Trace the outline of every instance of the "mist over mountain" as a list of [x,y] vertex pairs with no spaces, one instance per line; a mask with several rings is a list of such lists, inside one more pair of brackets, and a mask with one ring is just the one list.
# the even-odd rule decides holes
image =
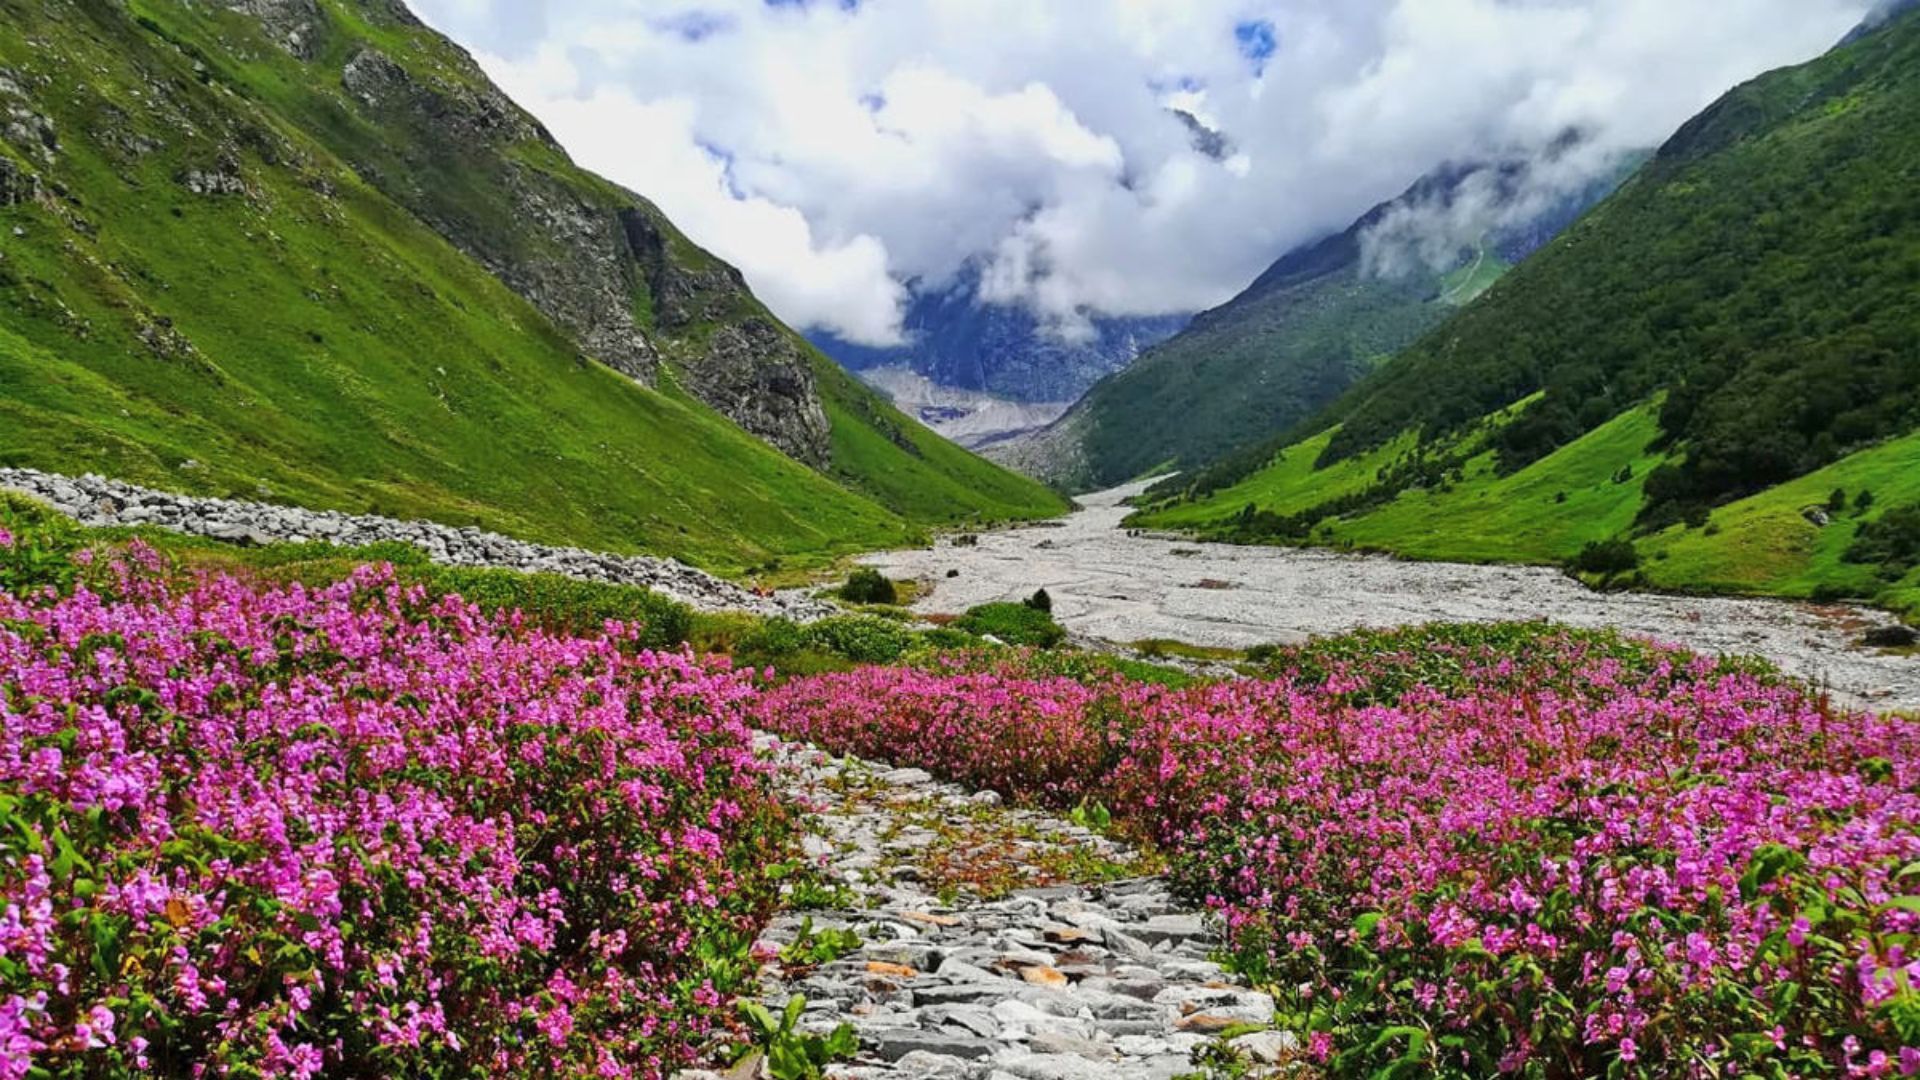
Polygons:
[[831,357],[855,372],[881,367],[903,366],[943,386],[991,394],[1023,402],[1072,402],[1102,377],[1128,366],[1143,351],[1180,331],[1189,316],[1111,317],[1090,313],[1068,323],[1046,320],[1018,302],[997,302],[986,295],[980,264],[973,263],[949,286],[928,290],[910,288],[911,297],[902,320],[903,346],[875,348],[844,341],[827,332],[815,331],[808,337]]
[[1074,408],[1045,430],[987,449],[994,459],[1072,489],[1108,486],[1158,468],[1197,469],[1238,451],[1259,458],[1259,446],[1280,435],[1346,390],[1376,365],[1494,285],[1506,270],[1535,251],[1608,193],[1644,154],[1597,155],[1571,135],[1544,159],[1444,165],[1421,178],[1397,199],[1378,205],[1343,231],[1289,251],[1230,302],[1196,317],[1183,332],[1142,355],[1133,365],[1098,383]]

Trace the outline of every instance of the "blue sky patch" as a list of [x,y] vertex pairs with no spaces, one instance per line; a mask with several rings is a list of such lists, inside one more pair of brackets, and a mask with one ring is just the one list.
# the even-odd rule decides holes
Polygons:
[[677,34],[688,42],[699,42],[713,36],[733,29],[733,21],[723,14],[695,9],[650,20],[657,29]]
[[1241,53],[1250,63],[1256,75],[1263,73],[1266,63],[1277,52],[1278,42],[1276,28],[1270,20],[1258,19],[1239,22],[1234,29],[1234,35]]

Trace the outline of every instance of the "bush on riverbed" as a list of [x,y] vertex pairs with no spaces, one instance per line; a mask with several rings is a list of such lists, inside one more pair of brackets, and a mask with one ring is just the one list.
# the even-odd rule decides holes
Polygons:
[[1623,539],[1592,541],[1585,545],[1573,559],[1571,565],[1576,572],[1603,576],[1631,573],[1640,565],[1640,554],[1631,541]]
[[1008,645],[1053,648],[1065,640],[1066,632],[1047,612],[1023,603],[994,603],[975,607],[951,624],[956,629],[979,636],[991,636]]
[[864,604],[891,605],[897,603],[898,593],[895,583],[873,568],[863,567],[853,570],[839,590],[840,598],[850,603]]

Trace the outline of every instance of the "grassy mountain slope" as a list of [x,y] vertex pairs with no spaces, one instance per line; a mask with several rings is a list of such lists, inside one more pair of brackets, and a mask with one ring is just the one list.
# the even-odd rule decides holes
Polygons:
[[[1920,492],[1920,268],[1920,18],[1910,14],[1807,65],[1770,74],[1736,90],[1686,127],[1616,195],[1473,304],[1322,413],[1319,434],[1287,448],[1254,474],[1174,489],[1139,520],[1234,535],[1345,542],[1423,557],[1559,562],[1596,540],[1637,540],[1641,578],[1654,585],[1803,595],[1851,593],[1913,608],[1913,576],[1899,566],[1873,567],[1842,558],[1859,529]],[[1876,501],[1819,526],[1813,513],[1836,488],[1873,491]]]
[[1249,444],[1263,444],[1334,400],[1380,362],[1489,289],[1512,263],[1610,190],[1616,175],[1569,195],[1528,222],[1497,225],[1438,268],[1415,256],[1397,260],[1388,274],[1367,262],[1370,239],[1383,225],[1447,207],[1467,191],[1495,202],[1512,194],[1519,166],[1446,167],[1423,178],[1399,198],[1375,208],[1346,230],[1286,254],[1229,303],[1196,317],[1185,331],[1146,353],[1130,367],[1101,382],[1032,450],[1013,450],[1007,459],[1071,486],[1102,487],[1168,466],[1191,470]]
[[[633,360],[657,364],[652,388],[589,358],[611,359],[509,288],[511,259],[462,250],[446,238],[467,235],[441,218],[460,208],[475,221],[502,214],[501,245],[542,242],[481,169],[416,172],[437,155],[411,156],[350,107],[329,60],[363,37],[423,68],[466,78],[457,49],[378,4],[323,3],[328,49],[304,59],[270,39],[274,23],[201,5],[143,2],[128,5],[0,0],[0,118],[0,216],[0,461],[59,470],[94,470],[164,487],[479,523],[533,539],[670,553],[724,569],[905,541],[924,522],[1055,513],[1061,503],[1045,490],[950,448],[866,392],[766,315],[743,287],[704,298],[691,286],[738,279],[655,216],[645,222],[673,270],[625,281],[640,336],[626,338]],[[697,397],[695,351],[706,340],[758,321],[819,379],[834,455],[814,470],[742,430]],[[537,168],[608,200],[626,193],[576,170],[536,140],[522,148]],[[674,302],[695,315],[669,332],[659,326]],[[685,287],[685,296],[648,296],[653,281]]]

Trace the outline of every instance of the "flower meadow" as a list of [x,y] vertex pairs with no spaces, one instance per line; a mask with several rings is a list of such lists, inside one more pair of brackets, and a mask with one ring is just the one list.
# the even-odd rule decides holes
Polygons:
[[935,773],[1055,810],[1087,806],[1170,855],[1179,885],[1222,917],[1231,963],[1270,992],[1318,1068],[1333,1076],[1890,1076],[1919,1074],[1920,729],[1910,720],[1840,710],[1753,663],[1715,661],[1620,637],[1519,625],[1365,633],[1264,655],[1261,678],[1155,684],[1072,654],[974,650],[777,682],[655,645],[647,628],[610,621],[596,634],[431,592],[379,566],[320,587],[182,575],[137,541],[106,555],[43,531],[0,532],[0,1076],[661,1076],[694,1062],[723,1033],[796,846],[796,819],[751,746],[756,727]]
[[139,546],[90,566],[84,552],[68,587],[0,592],[0,1077],[153,1074],[185,1076],[658,1076],[689,1063],[750,971],[749,942],[777,898],[770,876],[792,843],[792,820],[753,753],[745,716],[756,688],[747,676],[679,654],[643,650],[638,628],[611,623],[599,636],[565,636],[396,583],[390,569],[364,569],[328,588],[253,588],[226,577],[180,582]]
[[1179,689],[1050,675],[1033,665],[951,664],[913,672],[875,668],[790,682],[755,705],[759,725],[830,747],[916,766],[1054,808],[1099,802],[1122,827],[1157,841],[1175,858],[1179,882],[1223,916],[1234,962],[1280,1001],[1279,1023],[1302,1033],[1311,1054],[1333,1075],[1714,1076],[1912,1075],[1920,1071],[1920,965],[1913,934],[1920,921],[1920,731],[1911,721],[1840,711],[1750,664],[1708,661],[1671,649],[1533,626],[1364,635],[1276,656],[1269,677]]

